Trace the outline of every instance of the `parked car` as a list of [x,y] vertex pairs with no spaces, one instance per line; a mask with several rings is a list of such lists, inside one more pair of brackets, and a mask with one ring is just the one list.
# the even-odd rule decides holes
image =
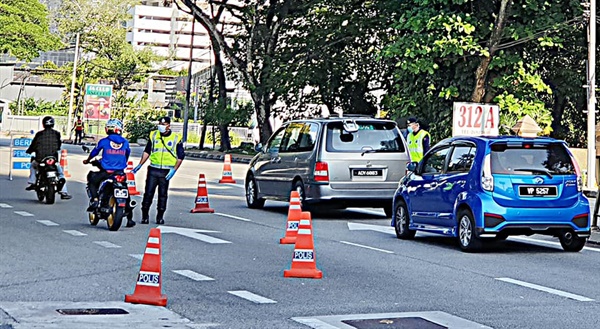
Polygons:
[[246,173],[245,184],[247,205],[251,208],[262,208],[266,200],[288,201],[292,190],[299,191],[303,207],[325,204],[331,207],[341,208],[350,207],[372,207],[383,208],[388,217],[392,217],[392,199],[399,180],[405,173],[406,165],[410,161],[405,140],[395,121],[359,116],[319,118],[289,121],[283,124],[270,138],[267,143],[252,160]]
[[419,163],[408,164],[409,174],[402,178],[394,197],[394,214],[391,222],[399,239],[412,239],[417,231],[437,233],[458,238],[460,248],[465,251],[477,250],[485,239],[504,239],[512,235],[524,235],[541,234],[558,237],[564,251],[580,251],[590,235],[590,211],[589,202],[582,192],[582,177],[577,163],[564,141],[544,137],[528,138],[513,136],[493,137],[456,137],[443,140],[432,148]]

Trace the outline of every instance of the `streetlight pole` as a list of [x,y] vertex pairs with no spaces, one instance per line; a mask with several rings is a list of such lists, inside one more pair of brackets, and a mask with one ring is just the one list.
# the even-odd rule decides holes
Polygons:
[[587,111],[587,134],[587,152],[587,187],[590,189],[594,188],[596,184],[596,168],[595,163],[596,159],[595,138],[595,114],[596,108],[595,85],[595,62],[596,58],[595,54],[596,40],[596,0],[590,0],[589,13],[588,38],[588,65],[587,82],[588,88]]
[[71,85],[68,116],[67,124],[67,128],[69,132],[69,139],[70,141],[72,136],[70,128],[72,127],[73,102],[74,104],[74,92],[76,80],[76,74],[78,58],[79,43],[80,35],[78,32],[76,35],[76,39],[74,59],[72,75],[72,80]]
[[194,44],[195,22],[195,16],[192,15],[192,25],[191,34],[189,62],[188,69],[188,76],[186,88],[186,100],[185,109],[183,117],[184,122],[183,125],[183,142],[185,143],[187,142],[188,128],[188,124],[190,105],[190,99],[192,79],[192,72],[193,56]]

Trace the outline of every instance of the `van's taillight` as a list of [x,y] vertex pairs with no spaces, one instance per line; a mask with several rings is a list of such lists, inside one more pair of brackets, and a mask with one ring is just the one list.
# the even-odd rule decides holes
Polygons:
[[322,182],[329,182],[328,164],[325,162],[318,162],[315,164],[314,177],[315,181]]
[[577,186],[578,192],[581,192],[583,189],[583,183],[584,185],[583,179],[580,168],[579,169],[578,163],[572,155],[571,156],[571,161],[573,164],[575,169],[577,180]]
[[50,166],[54,165],[55,161],[54,159],[50,158],[51,159],[47,159],[45,162],[46,164]]
[[494,185],[494,180],[491,171],[491,165],[490,154],[487,154],[484,159],[482,176],[481,181],[481,185],[483,190],[489,191],[493,191]]
[[122,183],[126,181],[126,175],[116,175],[115,178],[116,181],[120,183]]

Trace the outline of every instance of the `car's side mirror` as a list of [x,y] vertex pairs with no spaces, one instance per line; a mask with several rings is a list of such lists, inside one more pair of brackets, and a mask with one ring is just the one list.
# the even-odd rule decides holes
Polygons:
[[412,172],[416,172],[417,166],[418,168],[418,162],[411,162],[407,164],[406,170]]
[[257,152],[261,152],[263,151],[263,147],[261,143],[257,143],[259,144],[256,144],[254,150]]

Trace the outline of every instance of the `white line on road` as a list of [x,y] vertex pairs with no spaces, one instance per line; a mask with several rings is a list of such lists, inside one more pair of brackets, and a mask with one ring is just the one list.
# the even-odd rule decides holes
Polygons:
[[4,203],[0,203],[0,208],[13,208],[11,205]]
[[144,255],[142,254],[129,254],[129,256],[130,256],[137,259],[142,260]]
[[545,292],[576,300],[586,302],[593,301],[595,300],[582,296],[562,291],[551,288],[538,285],[522,281],[509,278],[496,278],[496,280],[514,284],[533,289]]
[[[542,246],[551,246],[556,247],[562,249],[562,245],[558,242],[542,240],[532,238],[517,236],[515,237],[509,237],[509,240],[522,242]],[[600,252],[600,249],[596,248],[584,247],[584,250],[598,252]]]
[[382,252],[387,253],[393,254],[394,252],[392,251],[381,249],[364,245],[353,243],[345,241],[339,241],[344,244],[345,244],[359,247],[373,250]]
[[38,220],[36,221],[44,225],[49,226],[58,226],[60,225],[56,223],[49,220]]
[[76,230],[64,230],[62,231],[73,236],[87,236],[87,234],[81,232]]
[[189,278],[196,281],[213,281],[214,279],[210,277],[206,276],[190,270],[173,270],[173,272]]
[[277,303],[276,301],[257,295],[248,291],[243,290],[240,290],[236,291],[228,291],[228,293],[235,295],[258,304]]
[[215,213],[213,214],[217,215],[230,218],[239,220],[249,222],[251,222],[251,220],[246,218],[236,216],[222,213]]
[[94,241],[94,243],[95,243],[106,248],[121,248],[121,246],[111,243],[107,241]]
[[30,217],[34,216],[33,214],[23,211],[14,211],[14,213],[15,213],[22,216],[26,217]]

